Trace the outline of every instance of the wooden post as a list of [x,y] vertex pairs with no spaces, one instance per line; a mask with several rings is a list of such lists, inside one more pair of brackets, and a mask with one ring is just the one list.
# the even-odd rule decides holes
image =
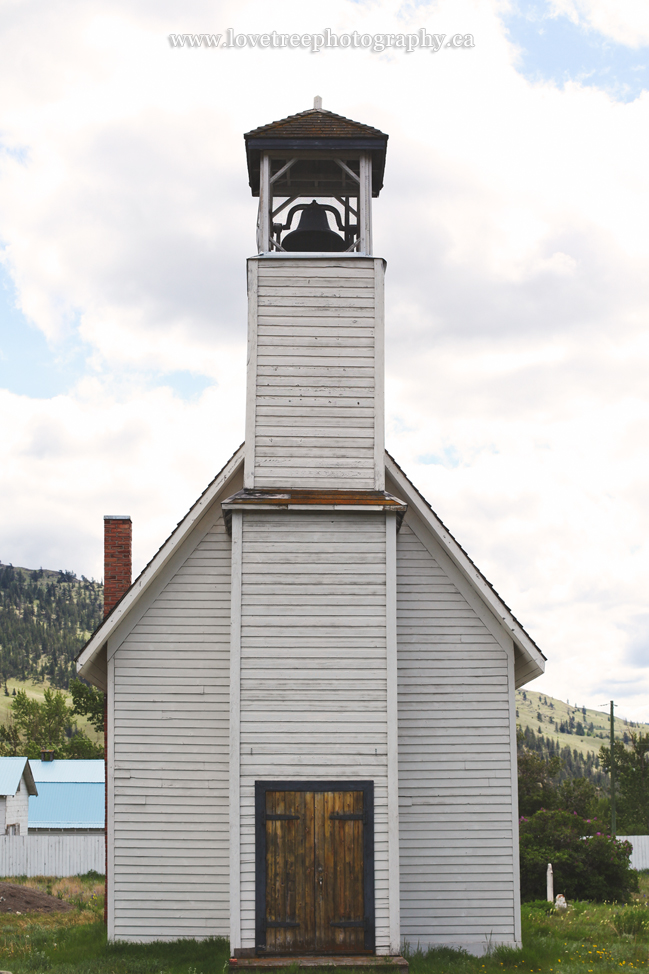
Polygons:
[[367,153],[362,153],[360,160],[359,212],[360,241],[359,248],[360,253],[371,256],[372,250],[372,230],[371,219],[372,193],[371,172],[372,166],[371,155]]
[[614,724],[614,701],[610,701],[610,741],[611,763],[610,780],[611,778],[611,835],[615,835],[616,831],[616,802],[615,789],[616,785],[614,743],[615,745]]
[[554,902],[553,874],[553,868],[551,863],[548,863],[547,869],[546,884],[546,894],[548,902]]
[[270,160],[267,153],[262,153],[260,163],[260,183],[258,229],[258,235],[257,244],[259,253],[269,253],[270,247],[271,225],[270,227],[271,201],[270,170]]

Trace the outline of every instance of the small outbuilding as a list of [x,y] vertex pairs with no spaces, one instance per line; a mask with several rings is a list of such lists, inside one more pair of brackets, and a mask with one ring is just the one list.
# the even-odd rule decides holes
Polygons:
[[103,760],[87,760],[56,759],[52,760],[31,760],[30,764],[38,793],[29,798],[29,834],[44,833],[103,833],[105,817],[105,765]]
[[38,792],[28,758],[23,757],[0,757],[0,834],[7,835],[28,835],[28,817],[30,796],[37,796]]
[[324,111],[317,99],[314,108],[255,130],[245,137],[251,191],[259,200],[256,255],[248,260],[248,358],[246,439],[130,587],[130,518],[105,518],[105,618],[78,658],[79,673],[107,693],[107,873],[109,938],[138,941],[227,935],[239,967],[279,955],[397,955],[403,944],[460,946],[479,953],[497,944],[520,944],[515,690],[543,672],[545,658],[520,623],[384,447],[384,262],[372,249],[372,200],[381,191],[388,136],[376,129]]

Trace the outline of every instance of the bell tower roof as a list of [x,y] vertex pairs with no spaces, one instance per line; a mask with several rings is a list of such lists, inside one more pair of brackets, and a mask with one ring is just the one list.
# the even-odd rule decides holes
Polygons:
[[345,152],[349,150],[363,151],[371,154],[372,166],[372,196],[377,197],[382,187],[388,136],[374,127],[355,121],[320,108],[316,107],[257,128],[245,134],[249,181],[253,196],[259,196],[260,178],[260,158],[262,152],[319,153]]

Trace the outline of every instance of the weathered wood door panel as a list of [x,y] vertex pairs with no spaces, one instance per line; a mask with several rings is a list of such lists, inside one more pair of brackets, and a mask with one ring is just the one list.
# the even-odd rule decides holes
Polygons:
[[314,941],[314,858],[309,853],[313,846],[314,793],[275,791],[266,793],[266,948],[274,953],[288,950],[307,950]]
[[353,953],[373,951],[374,941],[373,840],[373,791],[371,782],[298,785],[299,790],[287,790],[295,784],[257,782],[257,949],[265,953]]

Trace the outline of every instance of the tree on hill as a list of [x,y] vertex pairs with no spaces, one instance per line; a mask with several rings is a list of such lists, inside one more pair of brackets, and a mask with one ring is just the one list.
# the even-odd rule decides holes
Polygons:
[[519,758],[524,750],[529,750],[543,757],[546,761],[556,756],[560,758],[561,766],[557,774],[553,776],[555,785],[559,785],[564,779],[585,778],[592,782],[596,789],[607,789],[609,780],[608,775],[603,768],[599,755],[593,752],[589,752],[585,755],[576,748],[572,749],[567,745],[562,746],[553,738],[533,731],[529,726],[523,730],[519,729],[517,734]]
[[553,806],[556,789],[552,779],[558,774],[561,764],[559,756],[555,756],[548,760],[531,750],[524,748],[518,753],[518,787],[519,815],[531,815],[542,808]]
[[[542,810],[563,810],[583,818],[603,821],[608,818],[609,810],[608,801],[596,783],[596,776],[588,774],[593,768],[595,758],[590,753],[586,758],[577,751],[571,752],[570,747],[556,748],[551,738],[547,741],[527,728],[524,732],[519,729],[517,734],[518,752],[518,789],[519,815],[529,817]],[[599,777],[604,778],[603,772],[599,772]]]
[[10,678],[24,681],[31,679],[46,679],[54,686],[65,689],[75,675],[74,660],[84,643],[101,621],[103,613],[103,587],[100,583],[83,578],[79,580],[71,571],[50,572],[40,569],[35,571],[0,564],[0,685]]
[[73,680],[70,684],[70,691],[73,703],[71,714],[79,716],[85,716],[96,730],[100,732],[104,731],[105,700],[104,693],[95,687],[86,684],[80,680]]
[[24,756],[35,759],[40,758],[41,750],[52,750],[55,758],[104,758],[103,746],[95,743],[76,725],[74,708],[68,707],[65,696],[62,692],[46,688],[42,702],[28,696],[24,690],[18,690],[11,704],[12,719],[8,726],[0,725],[0,756]]
[[[618,790],[616,797],[616,816],[618,833],[630,835],[649,834],[649,734],[630,734],[630,747],[625,746],[624,741],[615,741],[614,752]],[[611,761],[610,747],[602,746],[600,750],[600,758],[605,769],[610,773]]]

